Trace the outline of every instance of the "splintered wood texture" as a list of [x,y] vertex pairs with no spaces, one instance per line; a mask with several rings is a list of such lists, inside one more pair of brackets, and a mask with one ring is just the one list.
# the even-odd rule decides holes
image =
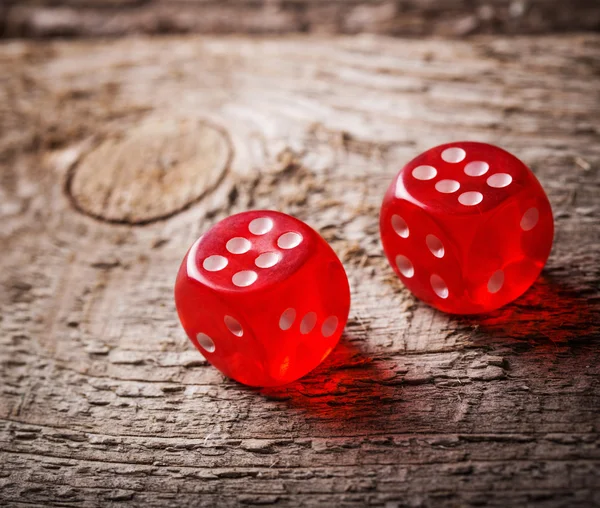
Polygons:
[[[409,41],[367,37],[336,39],[181,38],[88,43],[6,43],[0,48],[1,282],[0,500],[6,504],[107,506],[120,501],[147,507],[270,504],[281,506],[593,506],[599,498],[600,246],[600,36],[581,35],[537,38]],[[172,297],[175,273],[187,248],[207,228],[230,213],[265,207],[292,213],[320,231],[344,261],[354,294],[351,315],[342,341],[321,367],[294,385],[268,390],[250,389],[223,378],[189,343],[178,323]],[[434,145],[462,138],[496,143],[518,155],[535,171],[549,195],[556,218],[555,247],[541,278],[524,296],[502,310],[481,317],[459,318],[442,314],[413,299],[383,258],[378,236],[378,206],[393,175],[413,156]]]
[[13,37],[96,36],[113,36],[131,33],[263,33],[310,32],[324,34],[365,32],[398,35],[424,35],[429,34],[460,36],[477,33],[546,33],[558,31],[600,30],[600,6],[597,0],[329,0],[58,0],[3,0],[4,9],[0,4],[0,36]]

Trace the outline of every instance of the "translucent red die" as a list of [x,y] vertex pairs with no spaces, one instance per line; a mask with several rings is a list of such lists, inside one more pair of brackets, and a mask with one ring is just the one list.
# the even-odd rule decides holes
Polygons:
[[342,264],[326,241],[315,231],[303,222],[285,214],[272,211],[251,211],[228,217],[217,224],[194,243],[184,258],[176,279],[175,302],[180,320],[189,338],[211,364],[229,377],[250,386],[272,386],[288,383],[301,377],[319,365],[337,344],[348,318],[350,299],[348,280]]
[[380,231],[384,249],[390,263],[403,282],[418,298],[443,311],[460,314],[480,313],[495,309],[517,298],[533,284],[547,260],[553,242],[553,216],[547,196],[531,170],[515,156],[496,146],[475,142],[457,142],[432,148],[413,159],[395,177],[384,198],[380,216]]

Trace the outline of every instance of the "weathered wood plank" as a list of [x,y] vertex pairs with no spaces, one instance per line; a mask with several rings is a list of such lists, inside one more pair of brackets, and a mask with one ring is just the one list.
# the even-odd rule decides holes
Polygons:
[[600,7],[596,0],[570,0],[566,3],[547,0],[378,0],[243,0],[5,0],[0,7],[0,33],[7,37],[113,36],[141,33],[193,33],[216,34],[233,33],[278,34],[294,32],[307,32],[325,34],[352,34],[364,32],[395,35],[428,35],[461,36],[473,34],[528,34],[600,29]]
[[[575,35],[560,37],[418,41],[377,38],[209,38],[135,39],[98,43],[6,43],[0,47],[0,124],[1,304],[0,499],[5,503],[103,506],[121,501],[150,506],[233,506],[241,504],[384,506],[589,506],[600,503],[597,486],[599,469],[600,246],[600,84],[600,36]],[[257,207],[279,208],[308,222],[324,234],[346,264],[355,298],[344,338],[323,366],[298,383],[277,389],[252,390],[222,378],[190,345],[177,322],[171,295],[175,272],[187,246],[209,226],[230,213]],[[378,242],[378,206],[391,177],[404,162],[427,147],[454,139],[473,139],[501,144],[532,166],[550,196],[556,219],[556,244],[541,280],[517,302],[491,315],[463,319],[443,315],[414,300],[386,265]],[[186,136],[196,135],[201,152],[195,154]],[[160,146],[165,131],[173,141]]]

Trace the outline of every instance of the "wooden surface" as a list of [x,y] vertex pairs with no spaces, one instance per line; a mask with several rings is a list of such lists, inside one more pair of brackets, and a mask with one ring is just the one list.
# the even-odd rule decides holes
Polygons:
[[[442,40],[396,40],[366,36],[351,38],[179,38],[59,43],[10,42],[0,46],[0,230],[2,250],[0,257],[0,380],[0,503],[11,506],[109,506],[124,503],[149,507],[272,505],[282,506],[499,506],[587,507],[600,505],[599,375],[600,371],[600,178],[600,37],[592,34],[522,38],[475,38],[467,42]],[[222,378],[191,345],[178,324],[172,296],[175,273],[188,246],[213,223],[233,212],[260,207],[280,209],[307,221],[328,239],[345,264],[353,292],[351,316],[341,343],[319,369],[293,385],[269,390],[250,389]],[[556,219],[556,245],[541,278],[521,299],[486,317],[459,318],[442,314],[413,299],[386,264],[378,240],[378,207],[391,178],[408,159],[434,145],[458,138],[496,143],[518,155],[535,171],[549,195]]]
[[600,4],[596,0],[313,0],[3,0],[0,4],[0,37],[110,36],[139,33],[276,34],[295,32],[329,34],[352,34],[364,32],[397,35],[429,35],[460,36],[485,33],[508,34],[528,34],[585,30],[600,31]]

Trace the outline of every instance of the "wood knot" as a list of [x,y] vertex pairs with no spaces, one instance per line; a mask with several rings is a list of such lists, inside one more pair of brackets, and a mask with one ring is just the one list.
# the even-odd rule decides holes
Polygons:
[[121,224],[142,225],[168,218],[185,209],[211,191],[219,184],[228,169],[232,156],[232,149],[227,134],[218,127],[197,120],[151,119],[120,135],[112,135],[101,140],[68,173],[65,189],[74,207],[82,213],[106,222]]

